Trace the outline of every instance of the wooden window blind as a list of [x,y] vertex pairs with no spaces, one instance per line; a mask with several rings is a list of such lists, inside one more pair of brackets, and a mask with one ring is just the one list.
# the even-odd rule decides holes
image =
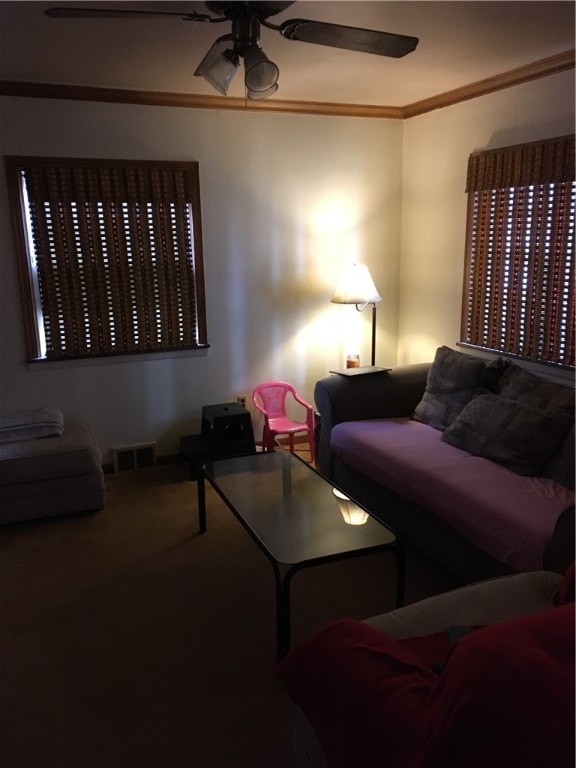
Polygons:
[[570,368],[574,367],[574,333],[575,303],[574,280],[574,239],[576,191],[574,168],[574,135],[555,139],[476,153],[470,156],[468,171],[468,210],[465,277],[462,314],[461,343],[539,362]]
[[28,359],[57,360],[207,347],[198,163],[179,163],[8,157],[6,161],[18,250],[26,316]]

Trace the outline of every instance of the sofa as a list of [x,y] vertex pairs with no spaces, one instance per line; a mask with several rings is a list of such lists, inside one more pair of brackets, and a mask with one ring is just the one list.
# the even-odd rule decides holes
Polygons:
[[54,408],[37,408],[0,416],[0,525],[80,512],[96,511],[104,507],[105,491],[101,454],[88,424],[81,420],[65,419],[62,412]]
[[536,768],[571,768],[574,764],[574,564],[563,573],[540,571],[516,574],[465,586],[362,622],[346,619],[332,622],[299,643],[282,661],[276,671],[294,703],[292,768]]
[[314,397],[320,421],[318,467],[321,473],[395,531],[400,540],[422,552],[463,584],[508,574],[549,568],[548,553],[553,542],[574,556],[574,389],[536,376],[510,360],[499,358],[492,362],[443,346],[438,349],[432,363],[410,365],[354,377],[332,375],[316,382]]

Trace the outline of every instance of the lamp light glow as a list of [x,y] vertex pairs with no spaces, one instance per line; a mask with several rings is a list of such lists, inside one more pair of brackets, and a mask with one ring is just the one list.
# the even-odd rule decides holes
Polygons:
[[340,277],[333,296],[331,300],[334,303],[363,305],[363,309],[368,303],[375,303],[381,301],[381,297],[377,290],[367,266],[363,264],[354,263],[345,267]]
[[363,311],[370,303],[372,306],[372,330],[371,365],[375,366],[376,317],[376,303],[382,300],[376,288],[367,266],[363,264],[353,263],[344,269],[338,282],[331,302],[341,304],[355,304],[358,311]]
[[351,500],[347,496],[337,489],[333,488],[333,495],[336,497],[340,511],[345,522],[350,525],[362,525],[366,523],[370,515],[365,510],[361,508]]

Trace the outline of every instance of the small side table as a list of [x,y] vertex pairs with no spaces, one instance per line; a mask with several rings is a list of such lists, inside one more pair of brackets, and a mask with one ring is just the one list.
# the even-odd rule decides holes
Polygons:
[[360,367],[343,369],[339,370],[331,370],[330,373],[350,377],[360,376],[368,374],[387,372],[391,370],[391,368],[385,368],[374,366],[362,366]]

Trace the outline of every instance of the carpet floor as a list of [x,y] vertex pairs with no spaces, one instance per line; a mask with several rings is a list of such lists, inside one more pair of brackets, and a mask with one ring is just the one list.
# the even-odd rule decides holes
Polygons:
[[[291,764],[291,704],[275,673],[275,592],[271,565],[213,490],[207,487],[208,532],[198,536],[196,484],[189,480],[187,466],[176,464],[106,476],[107,503],[99,513],[3,527],[0,533],[1,559],[0,620],[0,766],[7,768],[288,768]],[[384,553],[299,572],[292,583],[293,643],[329,621],[343,616],[365,618],[394,608],[395,558]],[[407,603],[454,586],[448,577],[410,551],[407,558]]]

